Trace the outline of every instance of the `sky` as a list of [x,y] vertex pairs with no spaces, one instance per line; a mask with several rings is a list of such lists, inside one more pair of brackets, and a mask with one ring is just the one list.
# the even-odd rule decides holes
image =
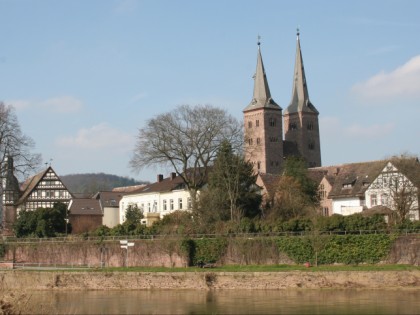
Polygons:
[[34,152],[41,153],[45,163],[50,163],[59,175],[82,173],[107,173],[154,182],[158,173],[169,174],[171,169],[149,168],[136,173],[129,166],[139,128],[144,127],[148,120],[184,104],[208,104],[226,109],[232,116],[242,120],[242,110],[251,102],[257,55],[257,37],[261,35],[261,50],[272,97],[284,110],[290,103],[296,47],[296,28],[300,28],[300,39],[310,99],[319,112],[322,164],[329,165],[376,160],[403,153],[420,154],[420,0],[356,0],[352,1],[320,0],[283,1],[279,0],[44,0],[0,0],[0,100],[14,107],[23,132],[35,141]]

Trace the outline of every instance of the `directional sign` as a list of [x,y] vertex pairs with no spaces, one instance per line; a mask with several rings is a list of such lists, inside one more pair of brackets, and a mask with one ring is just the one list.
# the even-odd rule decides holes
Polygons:
[[134,246],[134,242],[131,242],[127,243],[127,246],[131,246],[129,247]]
[[122,245],[121,248],[124,249],[128,249],[128,246],[126,245]]
[[126,240],[120,240],[120,244],[122,245],[126,245],[128,241]]

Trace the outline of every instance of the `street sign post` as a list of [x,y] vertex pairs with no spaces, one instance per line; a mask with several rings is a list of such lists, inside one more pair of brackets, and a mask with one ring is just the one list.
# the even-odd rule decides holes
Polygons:
[[121,248],[126,250],[126,262],[125,264],[127,268],[128,266],[128,248],[130,247],[134,247],[135,243],[133,242],[128,242],[128,240],[120,240],[120,246]]

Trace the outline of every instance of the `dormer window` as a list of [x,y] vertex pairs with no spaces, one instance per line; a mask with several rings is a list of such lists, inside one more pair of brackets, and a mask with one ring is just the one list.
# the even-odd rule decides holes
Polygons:
[[353,184],[351,183],[346,183],[342,185],[342,188],[345,189],[349,189],[353,187]]

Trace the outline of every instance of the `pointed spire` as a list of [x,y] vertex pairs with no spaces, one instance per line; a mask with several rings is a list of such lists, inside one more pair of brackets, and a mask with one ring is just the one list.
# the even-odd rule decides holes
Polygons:
[[258,40],[257,44],[258,48],[257,61],[256,72],[254,76],[254,85],[253,98],[251,102],[244,110],[245,111],[252,110],[257,108],[266,107],[273,108],[281,110],[280,106],[275,103],[273,99],[272,99],[265,71],[261,53],[261,47],[260,36],[258,36]]
[[285,113],[289,113],[303,111],[307,111],[311,112],[318,113],[318,112],[311,102],[310,103],[306,80],[300,43],[300,32],[298,27],[297,30],[297,36],[296,55],[294,73],[292,93],[292,99]]

